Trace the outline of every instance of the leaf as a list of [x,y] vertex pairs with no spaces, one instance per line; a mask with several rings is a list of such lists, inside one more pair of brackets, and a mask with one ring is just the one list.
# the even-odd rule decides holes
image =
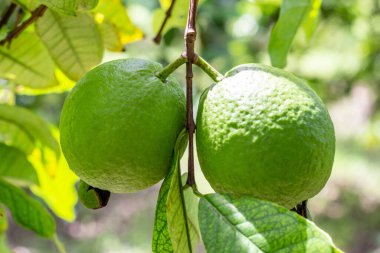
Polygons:
[[95,22],[92,17],[92,16],[86,13],[81,13],[76,16],[63,16],[51,10],[47,10],[42,18],[38,19],[36,23],[36,31],[47,48],[54,61],[67,76],[74,81],[78,80],[89,70],[101,62],[103,53],[103,48],[101,38]]
[[120,43],[123,44],[130,43],[139,40],[143,38],[143,34],[141,30],[134,25],[129,17],[125,7],[120,0],[100,0],[98,6],[94,10],[96,22],[100,23],[109,22],[117,28],[120,39]]
[[271,62],[273,66],[282,68],[286,66],[286,58],[292,42],[296,34],[299,27],[302,23],[304,19],[312,9],[314,4],[321,0],[284,0],[281,6],[280,14],[279,19],[273,29],[271,35],[269,43],[269,51]]
[[56,80],[58,84],[55,86],[46,88],[38,89],[32,89],[23,86],[17,87],[17,94],[24,95],[32,95],[34,96],[44,94],[48,94],[57,93],[59,94],[70,90],[74,87],[75,83],[75,82],[70,79],[58,68],[56,68],[55,71]]
[[180,174],[179,161],[186,146],[187,142],[187,134],[184,130],[177,139],[172,166],[169,174],[164,181],[161,187],[157,202],[155,223],[154,227],[152,247],[152,251],[157,253],[166,252],[193,252],[198,243],[199,237],[197,223],[197,213],[196,211],[198,203],[197,199],[193,193],[191,187],[182,192],[182,182]]
[[34,143],[34,139],[26,132],[19,126],[8,121],[0,119],[0,143],[4,143],[8,145],[8,146],[12,146],[22,151],[26,154],[30,154],[33,150],[35,146]]
[[104,22],[99,24],[98,26],[101,34],[104,47],[110,51],[119,52],[123,50],[123,44],[121,43],[121,39],[119,35],[118,30],[113,24],[108,21],[104,21]]
[[48,126],[39,116],[32,112],[24,108],[16,106],[12,106],[4,104],[0,104],[0,120],[4,120],[17,125],[27,133],[29,134],[29,136],[38,140],[44,145],[50,148],[55,152],[57,156],[60,154],[60,148],[58,143],[52,135]]
[[322,3],[322,0],[314,0],[312,6],[310,10],[304,18],[303,22],[301,27],[306,41],[309,42],[312,37],[318,25],[319,21],[320,8]]
[[[0,235],[5,233],[8,228],[8,223],[5,210],[3,208],[1,204],[0,205]],[[0,247],[0,249],[1,249],[1,245]],[[0,251],[1,253],[2,251],[0,250]],[[1,244],[1,241],[0,243]]]
[[255,252],[259,253],[266,252],[329,252],[336,253],[343,252],[335,247],[330,237],[312,222],[303,218],[297,214],[273,203],[248,197],[236,198],[227,195],[215,194],[209,194],[201,198],[199,205],[199,219],[202,238],[208,253],[237,252]]
[[90,10],[94,8],[95,8],[98,3],[98,0],[38,0],[40,3],[45,5],[49,7],[49,8],[62,14],[69,15],[76,15],[76,11],[79,10]]
[[[43,199],[53,212],[60,218],[70,222],[74,221],[76,216],[74,208],[78,200],[77,193],[75,187],[78,178],[70,169],[63,155],[60,155],[58,159],[57,159],[55,154],[49,149],[43,148],[41,149],[35,149],[33,153],[29,158],[30,162],[32,163],[37,173],[39,181],[39,185],[35,185],[31,187],[32,192],[39,197]],[[54,128],[53,133],[56,139],[59,139],[58,135],[58,130]]]
[[0,164],[0,178],[1,178],[15,184],[22,186],[27,186],[33,184],[38,184],[38,180],[37,175],[33,167],[27,159],[24,153],[23,153],[17,149],[0,143],[0,155],[1,159]]
[[36,35],[25,31],[20,36],[13,40],[10,48],[9,49],[5,46],[0,47],[0,77],[9,80],[14,83],[32,88],[41,88],[50,87],[56,85],[54,77],[54,64],[45,48]]
[[1,179],[0,180],[0,202],[4,204],[9,209],[12,214],[13,219],[19,224],[35,232],[40,236],[52,238],[55,233],[55,222],[53,218],[40,202],[30,197],[23,191],[17,187]]

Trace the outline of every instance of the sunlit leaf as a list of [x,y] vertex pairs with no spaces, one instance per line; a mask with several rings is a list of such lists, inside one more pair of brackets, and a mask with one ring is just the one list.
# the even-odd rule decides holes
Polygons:
[[55,86],[42,89],[33,89],[26,87],[23,86],[17,87],[17,94],[28,95],[39,95],[43,94],[62,93],[71,90],[75,84],[75,82],[70,79],[58,68],[56,68],[55,72],[56,80],[58,84],[58,85]]
[[78,80],[89,70],[101,62],[103,53],[103,47],[101,38],[95,22],[92,17],[92,16],[86,13],[81,13],[76,16],[63,16],[53,11],[48,10],[43,17],[36,22],[36,31],[47,48],[52,57],[55,62],[67,76],[73,80]]
[[52,238],[55,233],[55,222],[53,218],[50,214],[44,207],[41,203],[27,195],[24,191],[17,187],[1,179],[0,180],[0,202],[4,204],[8,208],[12,214],[13,219],[19,224],[31,230],[44,237],[48,237]]
[[143,38],[143,34],[141,30],[134,25],[129,17],[125,7],[120,0],[100,0],[98,6],[94,9],[95,17],[98,23],[109,22],[114,25],[117,29],[119,34],[121,44],[124,44],[139,40]]
[[271,60],[273,66],[282,68],[286,66],[288,52],[299,27],[310,12],[315,12],[312,6],[318,6],[317,3],[321,0],[285,0],[282,2],[279,19],[273,29],[271,35],[269,43],[269,52]]
[[121,39],[117,28],[113,24],[108,21],[104,21],[106,22],[101,23],[98,25],[102,38],[104,47],[109,50],[112,51],[118,52],[123,50],[123,44],[121,43]]
[[33,88],[43,88],[56,85],[56,82],[54,78],[54,64],[45,48],[36,35],[25,31],[20,36],[13,40],[10,49],[6,46],[0,47],[0,77],[9,80],[14,83]]
[[0,120],[8,121],[9,122],[15,124],[24,130],[30,136],[41,142],[41,144],[45,145],[50,148],[58,155],[60,154],[60,150],[58,142],[53,137],[47,124],[44,120],[34,113],[24,108],[16,106],[12,106],[3,104],[0,104]]
[[4,143],[8,145],[8,146],[12,146],[22,151],[26,154],[30,154],[33,150],[35,146],[33,137],[31,136],[24,130],[18,125],[5,120],[0,119],[0,143]]
[[309,41],[312,37],[318,25],[319,21],[319,17],[320,9],[322,2],[322,0],[316,0],[311,2],[313,2],[313,3],[312,7],[305,17],[304,18],[303,22],[301,27],[306,41]]
[[38,0],[40,4],[44,4],[53,10],[61,13],[62,14],[71,15],[75,15],[77,10],[89,10],[95,8],[98,3],[98,0]]
[[[58,160],[53,152],[48,149],[36,149],[32,155],[29,158],[37,173],[39,181],[39,185],[32,186],[31,189],[33,193],[43,199],[54,213],[59,217],[67,221],[72,221],[76,218],[74,208],[78,199],[75,187],[75,183],[77,182],[78,178],[69,168],[62,154]],[[56,138],[58,138],[58,130],[54,131]]]
[[208,194],[201,198],[199,205],[199,219],[202,238],[208,253],[239,252],[250,252],[254,253],[275,252],[309,252],[340,253],[341,251],[335,247],[330,237],[312,222],[304,218],[299,215],[273,203],[248,197],[236,198],[227,195],[215,194]]
[[22,186],[26,186],[34,184],[38,184],[38,180],[37,175],[33,167],[27,159],[26,155],[22,152],[12,147],[0,143],[0,158],[1,156],[0,165],[0,178],[8,181],[14,184]]

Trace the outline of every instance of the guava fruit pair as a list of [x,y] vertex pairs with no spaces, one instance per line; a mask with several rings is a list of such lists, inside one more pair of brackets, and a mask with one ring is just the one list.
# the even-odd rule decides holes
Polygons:
[[[289,208],[293,207],[301,201],[312,197],[320,191],[326,183],[331,172],[335,147],[335,138],[332,122],[326,109],[316,94],[300,79],[279,69],[257,64],[250,64],[237,67],[228,72],[221,81],[209,87],[202,95],[198,109],[196,137],[198,155],[201,168],[206,178],[217,192],[233,194],[239,196],[248,195],[275,202]],[[163,69],[160,64],[140,59],[127,59],[107,62],[88,72],[77,84],[67,98],[63,107],[60,126],[62,150],[72,170],[87,184],[100,189],[118,193],[132,192],[148,188],[166,176],[172,160],[174,144],[179,133],[185,127],[186,109],[186,99],[180,84],[171,76],[162,81],[156,74]]]

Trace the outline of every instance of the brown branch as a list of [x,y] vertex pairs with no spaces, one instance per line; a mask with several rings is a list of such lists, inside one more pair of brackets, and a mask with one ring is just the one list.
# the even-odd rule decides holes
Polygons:
[[187,23],[184,37],[186,46],[185,49],[185,53],[188,60],[186,64],[186,80],[187,116],[187,121],[186,125],[189,136],[189,147],[188,168],[188,172],[187,185],[191,186],[195,186],[194,163],[194,151],[193,138],[195,130],[195,124],[193,116],[193,111],[192,88],[192,82],[193,74],[192,65],[195,61],[196,55],[194,49],[196,37],[196,28],[195,24],[198,0],[190,0],[190,4]]
[[9,20],[9,19],[12,15],[17,6],[17,5],[13,3],[12,2],[6,10],[3,16],[0,21],[0,29],[5,25],[6,25]]
[[0,41],[0,46],[5,44],[8,43],[10,44],[12,40],[16,38],[30,25],[43,15],[47,9],[48,8],[44,5],[41,5],[35,9],[31,14],[31,17],[30,17],[14,29],[7,34],[6,38]]
[[157,44],[159,44],[161,40],[162,36],[162,33],[167,22],[171,16],[172,11],[174,7],[176,0],[172,0],[171,4],[166,13],[165,17],[157,34],[154,38],[153,41]]

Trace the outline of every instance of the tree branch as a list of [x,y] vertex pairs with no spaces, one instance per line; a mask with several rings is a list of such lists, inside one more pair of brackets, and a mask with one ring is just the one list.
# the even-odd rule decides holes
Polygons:
[[6,10],[3,16],[0,21],[0,29],[5,25],[6,25],[9,19],[12,15],[17,6],[16,4],[12,3],[11,3],[9,7]]
[[187,109],[187,121],[186,126],[189,136],[189,147],[188,168],[188,172],[187,185],[191,186],[195,186],[194,163],[194,152],[193,137],[195,130],[195,124],[193,116],[192,84],[193,72],[192,65],[195,61],[195,55],[194,49],[196,37],[196,28],[195,24],[198,0],[190,0],[190,4],[187,23],[184,37],[186,46],[185,49],[185,55],[188,60],[186,64],[186,87]]
[[159,44],[161,40],[162,36],[162,33],[165,26],[167,22],[171,16],[172,11],[174,7],[176,0],[172,0],[171,4],[169,8],[166,12],[166,13],[165,17],[157,34],[154,38],[153,41],[157,44]]
[[48,8],[44,5],[41,5],[35,9],[31,14],[31,17],[30,17],[14,29],[7,34],[6,38],[0,41],[0,46],[5,44],[8,43],[10,44],[12,40],[16,38],[30,25],[43,15],[47,9]]

